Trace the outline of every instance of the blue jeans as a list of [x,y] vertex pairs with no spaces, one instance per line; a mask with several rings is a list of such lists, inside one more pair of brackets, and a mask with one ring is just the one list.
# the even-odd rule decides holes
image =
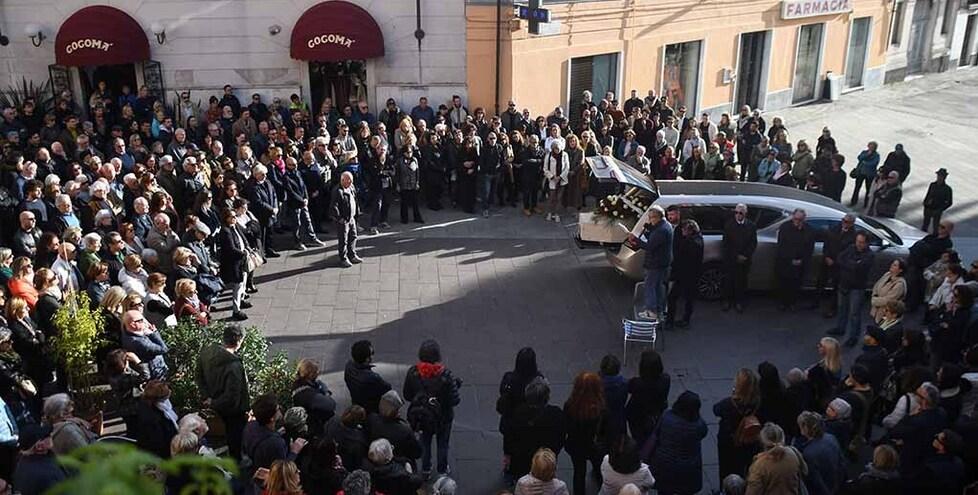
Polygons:
[[448,469],[448,457],[449,443],[452,426],[452,421],[440,425],[437,432],[422,432],[420,441],[422,448],[422,471],[431,472],[431,443],[434,436],[437,440],[437,472],[444,475]]
[[647,310],[658,314],[660,310],[665,308],[666,298],[667,293],[665,285],[667,280],[668,270],[665,268],[657,268],[653,269],[646,269],[645,282],[645,306]]
[[850,340],[859,338],[862,332],[861,327],[862,315],[866,299],[864,290],[860,289],[845,289],[840,287],[837,291],[838,307],[838,311],[837,331],[847,333]]
[[495,177],[489,174],[478,174],[478,196],[482,205],[483,211],[488,211],[491,201],[491,197],[492,187]]

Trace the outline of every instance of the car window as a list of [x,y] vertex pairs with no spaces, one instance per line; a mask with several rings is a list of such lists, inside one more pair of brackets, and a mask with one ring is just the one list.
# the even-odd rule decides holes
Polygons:
[[808,218],[807,222],[810,228],[814,230],[816,234],[816,242],[820,243],[824,242],[828,230],[841,224],[841,219]]
[[769,226],[785,217],[785,212],[769,208],[761,207],[750,207],[748,211],[751,213],[751,219],[759,230]]
[[861,232],[865,233],[868,237],[868,241],[870,246],[882,246],[882,242],[881,238],[872,231],[857,223],[855,227],[857,232]]
[[733,218],[733,209],[734,205],[685,205],[680,207],[681,213],[683,219],[694,219],[698,224],[702,234],[707,235],[711,234],[722,235],[724,226],[727,220]]

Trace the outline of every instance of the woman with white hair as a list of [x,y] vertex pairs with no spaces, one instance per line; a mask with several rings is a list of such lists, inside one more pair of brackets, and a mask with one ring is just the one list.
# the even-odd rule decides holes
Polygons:
[[44,422],[52,426],[51,437],[53,441],[53,451],[58,455],[65,455],[80,447],[93,443],[99,437],[90,423],[74,415],[74,402],[67,394],[59,393],[45,399],[43,407]]
[[423,479],[420,475],[412,473],[406,465],[394,460],[393,446],[385,438],[372,441],[368,450],[369,469],[373,486],[377,491],[392,495],[414,495],[423,483]]

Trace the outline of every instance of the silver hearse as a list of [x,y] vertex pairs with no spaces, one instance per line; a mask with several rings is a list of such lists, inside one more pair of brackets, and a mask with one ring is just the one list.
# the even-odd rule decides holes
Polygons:
[[[725,275],[722,266],[722,233],[725,222],[733,217],[733,209],[739,202],[748,205],[748,218],[758,226],[758,245],[753,257],[749,286],[752,290],[769,290],[775,287],[774,269],[778,228],[789,219],[792,211],[799,207],[807,211],[807,222],[819,233],[839,224],[846,213],[853,213],[856,217],[856,228],[869,234],[871,249],[877,253],[875,265],[870,277],[873,282],[884,273],[893,259],[907,257],[910,245],[925,236],[924,232],[898,220],[868,217],[853,212],[841,204],[821,195],[783,186],[745,182],[711,181],[649,181],[644,175],[629,172],[617,175],[625,190],[620,196],[630,198],[632,204],[657,204],[665,208],[676,205],[684,218],[693,218],[699,223],[704,239],[704,267],[699,283],[700,296],[706,299],[721,298]],[[643,252],[634,250],[623,243],[628,230],[637,234],[642,228],[641,222],[616,222],[617,235],[595,234],[590,212],[581,214],[578,243],[581,248],[604,248],[608,260],[617,271],[632,279],[639,280],[643,277]],[[811,267],[819,265],[823,243],[819,234]],[[805,287],[814,287],[816,272],[812,267],[806,275]],[[628,166],[618,162],[621,168]]]

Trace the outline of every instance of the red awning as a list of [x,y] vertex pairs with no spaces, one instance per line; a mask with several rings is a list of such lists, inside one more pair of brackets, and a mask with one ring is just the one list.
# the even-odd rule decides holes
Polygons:
[[293,59],[315,61],[340,61],[380,57],[384,55],[384,45],[383,36],[377,23],[367,11],[357,5],[341,0],[331,0],[316,4],[304,12],[297,21],[292,31],[290,55]]
[[149,45],[144,29],[130,16],[121,10],[108,6],[100,5],[82,8],[69,17],[61,26],[55,39],[56,60],[59,65],[71,66],[124,64],[150,59]]

